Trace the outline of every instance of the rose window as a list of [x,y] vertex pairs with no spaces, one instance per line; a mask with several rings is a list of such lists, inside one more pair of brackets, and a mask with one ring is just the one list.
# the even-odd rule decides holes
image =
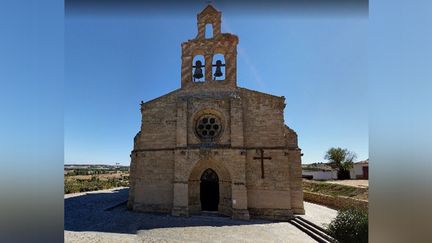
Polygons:
[[221,123],[219,118],[213,115],[204,115],[199,118],[196,124],[196,131],[199,137],[203,139],[212,139],[218,136],[221,130]]

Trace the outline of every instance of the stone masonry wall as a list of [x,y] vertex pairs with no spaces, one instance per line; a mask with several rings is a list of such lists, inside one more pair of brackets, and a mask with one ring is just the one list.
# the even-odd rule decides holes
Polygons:
[[144,152],[138,152],[136,155],[134,169],[134,189],[135,193],[133,209],[139,211],[168,212],[172,209],[173,195],[173,185],[174,163],[174,155],[173,151],[146,151]]
[[[221,184],[221,211],[231,215],[231,207],[241,210],[250,209],[252,217],[288,219],[293,213],[303,213],[300,151],[297,147],[296,133],[285,126],[283,120],[283,98],[242,89],[241,93],[221,91],[214,93],[175,92],[143,105],[142,131],[137,135],[135,151],[132,155],[134,173],[131,173],[131,189],[134,193],[133,200],[134,209],[144,211],[160,211],[167,212],[176,207],[181,211],[196,212],[199,208],[199,188],[198,177],[191,181],[189,177],[198,161],[207,161],[207,168],[212,168],[214,161],[219,161],[228,172],[230,178]],[[195,121],[201,113],[212,112],[220,117],[223,125],[222,133],[214,148],[201,148],[200,142],[195,133]],[[265,178],[261,178],[261,162],[252,158],[258,156],[260,147],[264,148],[264,156],[269,156],[273,159],[264,161],[264,170]]]
[[284,102],[284,98],[270,95],[245,89],[242,88],[240,94],[242,99],[244,112],[244,141],[246,147],[252,147],[257,146],[264,147],[285,146],[285,141],[283,136],[284,132],[284,120],[283,116]]
[[141,133],[138,139],[138,143],[134,149],[150,149],[173,148],[176,144],[176,138],[175,134],[176,130],[176,112],[177,108],[176,103],[176,93],[172,92],[155,100],[145,103],[141,107],[142,118]]
[[368,209],[368,201],[351,198],[342,196],[336,196],[326,195],[318,193],[308,192],[304,192],[304,200],[314,203],[325,205],[331,208],[337,209],[341,209],[347,207],[352,207],[352,206],[361,208],[366,209]]
[[289,177],[290,179],[291,205],[293,213],[300,214],[304,214],[303,196],[302,179],[301,156],[301,151],[297,147],[293,149],[289,149],[288,156],[290,169],[290,173]]

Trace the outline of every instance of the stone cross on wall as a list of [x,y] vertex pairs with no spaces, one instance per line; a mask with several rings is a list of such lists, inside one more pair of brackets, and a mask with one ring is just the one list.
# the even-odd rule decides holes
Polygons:
[[260,151],[260,157],[253,157],[254,160],[259,160],[257,159],[261,160],[261,178],[264,178],[264,160],[266,159],[270,160],[273,158],[269,157],[264,157],[264,151],[263,149],[259,149]]

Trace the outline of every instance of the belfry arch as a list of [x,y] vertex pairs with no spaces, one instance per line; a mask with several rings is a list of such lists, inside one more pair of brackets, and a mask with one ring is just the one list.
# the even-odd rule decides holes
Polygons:
[[206,39],[213,38],[214,34],[213,28],[213,24],[211,23],[209,23],[205,25],[205,37]]
[[192,74],[193,82],[204,81],[204,76],[206,72],[205,69],[205,57],[202,55],[198,54],[194,56],[192,64]]
[[212,58],[212,70],[213,80],[225,80],[226,69],[225,66],[226,66],[225,62],[225,58],[223,54],[221,53],[215,53]]

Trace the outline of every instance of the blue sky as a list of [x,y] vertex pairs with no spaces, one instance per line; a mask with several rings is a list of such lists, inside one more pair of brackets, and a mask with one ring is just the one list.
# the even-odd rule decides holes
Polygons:
[[[286,97],[285,122],[298,133],[300,146],[304,154],[303,163],[322,161],[326,150],[336,145],[354,151],[360,160],[368,158],[368,141],[367,60],[368,22],[367,17],[347,16],[254,15],[240,14],[220,7],[222,13],[222,31],[238,35],[240,40],[238,48],[238,86]],[[96,15],[70,16],[65,19],[65,92],[64,115],[65,163],[116,163],[129,164],[134,137],[140,126],[139,102],[155,98],[180,87],[180,44],[196,36],[196,15],[203,6],[198,6],[187,13],[176,15]]]

